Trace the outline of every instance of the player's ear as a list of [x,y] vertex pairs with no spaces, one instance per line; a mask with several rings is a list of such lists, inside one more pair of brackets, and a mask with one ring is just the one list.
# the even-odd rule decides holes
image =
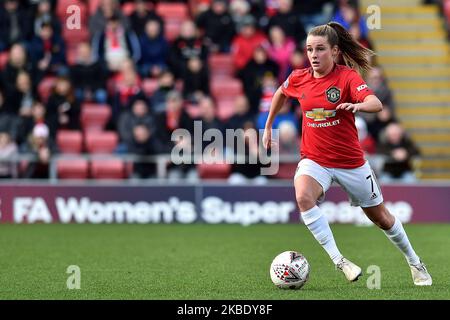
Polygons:
[[335,60],[338,58],[340,51],[338,46],[336,45],[334,45],[331,49],[332,55]]

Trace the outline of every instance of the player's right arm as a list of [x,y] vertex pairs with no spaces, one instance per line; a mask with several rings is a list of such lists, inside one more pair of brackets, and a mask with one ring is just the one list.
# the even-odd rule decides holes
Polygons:
[[275,93],[272,99],[271,105],[268,117],[266,121],[265,128],[263,136],[263,145],[267,150],[271,146],[272,134],[272,128],[273,122],[276,116],[288,98],[282,91],[280,86]]

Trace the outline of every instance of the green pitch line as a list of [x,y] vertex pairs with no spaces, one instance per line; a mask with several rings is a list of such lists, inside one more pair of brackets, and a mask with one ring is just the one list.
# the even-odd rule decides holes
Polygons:
[[[332,225],[336,240],[343,254],[366,270],[371,265],[377,265],[381,271],[381,289],[368,289],[366,283],[371,275],[366,273],[355,283],[348,283],[340,272],[335,270],[324,250],[318,245],[304,225],[257,225],[246,227],[235,225],[56,225],[0,225],[0,299],[450,299],[450,225],[406,225],[405,228],[417,252],[426,264],[433,277],[433,287],[415,287],[412,282],[410,271],[403,257],[379,229],[372,227],[360,227],[345,225]],[[297,250],[305,255],[311,266],[310,279],[303,289],[295,291],[278,290],[270,281],[269,268],[272,259],[279,253],[287,250]],[[80,267],[80,289],[68,290],[67,279],[74,276],[65,272],[71,264]]]

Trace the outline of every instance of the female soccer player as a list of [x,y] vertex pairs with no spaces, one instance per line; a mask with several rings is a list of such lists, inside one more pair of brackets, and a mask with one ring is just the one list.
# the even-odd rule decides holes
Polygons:
[[[382,110],[382,104],[365,83],[359,74],[352,68],[370,69],[369,57],[374,53],[359,45],[340,24],[333,22],[314,28],[309,32],[306,43],[308,57],[312,68],[294,70],[282,86],[280,86],[273,97],[263,137],[264,148],[269,148],[273,145],[272,138],[272,124],[278,112],[288,98],[295,98],[299,101],[303,114],[301,150],[301,158],[294,179],[296,198],[303,221],[315,238],[327,252],[337,268],[343,272],[349,281],[356,281],[361,274],[361,268],[342,256],[336,244],[327,220],[316,203],[322,199],[334,180],[348,193],[352,206],[360,206],[371,221],[384,231],[386,235],[404,255],[410,267],[414,285],[432,285],[432,279],[425,266],[413,249],[400,221],[387,210],[383,203],[383,196],[370,165],[364,158],[364,154],[359,144],[354,114],[358,112],[378,112]],[[342,61],[346,66],[337,63]]]

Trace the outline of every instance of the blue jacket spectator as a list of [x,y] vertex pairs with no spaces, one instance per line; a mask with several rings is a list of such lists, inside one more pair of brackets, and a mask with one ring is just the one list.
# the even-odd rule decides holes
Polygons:
[[145,25],[145,32],[140,38],[140,42],[142,54],[140,61],[139,59],[138,68],[139,72],[142,77],[153,77],[158,76],[161,72],[167,68],[166,58],[167,58],[169,51],[169,45],[162,32],[160,21],[151,19]]

